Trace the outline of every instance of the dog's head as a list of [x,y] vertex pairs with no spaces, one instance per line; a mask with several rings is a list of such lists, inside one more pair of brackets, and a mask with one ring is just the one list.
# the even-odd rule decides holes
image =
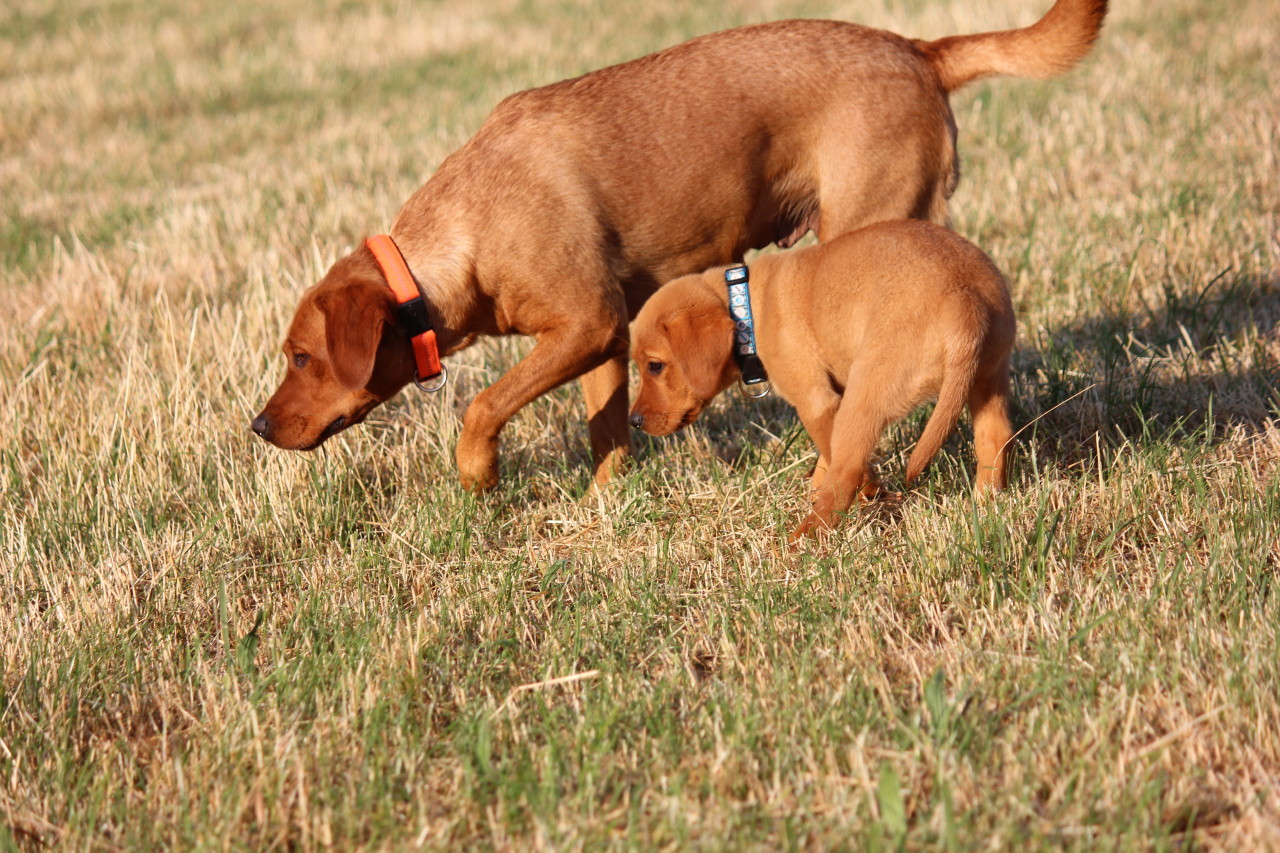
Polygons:
[[282,449],[313,450],[330,436],[363,420],[373,408],[391,397],[413,379],[414,371],[410,342],[396,324],[394,313],[395,300],[370,251],[364,246],[334,264],[322,280],[303,295],[282,347],[287,363],[285,378],[251,425],[253,432]]
[[669,434],[693,422],[710,400],[734,382],[736,367],[732,359],[733,323],[724,304],[714,289],[716,276],[704,274],[678,279],[657,290],[636,316],[632,330],[632,356],[639,369],[641,384],[630,418],[631,425],[655,436]]

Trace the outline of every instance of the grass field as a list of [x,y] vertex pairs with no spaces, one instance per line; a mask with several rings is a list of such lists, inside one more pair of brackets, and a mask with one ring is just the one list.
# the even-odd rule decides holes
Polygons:
[[[524,352],[521,340],[488,341],[453,359],[449,389],[434,398],[411,392],[310,456],[273,450],[247,429],[285,367],[277,346],[299,293],[364,235],[386,229],[400,205],[505,95],[732,25],[785,17],[838,17],[927,37],[1030,23],[1050,0],[615,1],[441,0],[435,2],[10,0],[0,25],[0,849],[551,848],[1280,849],[1280,154],[1280,33],[1272,0],[1117,2],[1095,53],[1074,73],[1049,83],[996,79],[955,97],[965,172],[952,206],[956,228],[989,251],[1011,279],[1021,330],[1015,361],[1015,419],[1021,426],[1011,489],[989,505],[971,501],[972,450],[962,429],[895,518],[868,512],[806,552],[777,553],[802,504],[812,448],[785,404],[726,396],[697,427],[665,441],[640,440],[635,470],[603,494],[590,493],[586,431],[577,388],[562,389],[522,411],[504,433],[503,486],[480,499],[457,486],[451,456],[465,402]],[[898,478],[923,415],[895,430],[882,447],[885,474]]]

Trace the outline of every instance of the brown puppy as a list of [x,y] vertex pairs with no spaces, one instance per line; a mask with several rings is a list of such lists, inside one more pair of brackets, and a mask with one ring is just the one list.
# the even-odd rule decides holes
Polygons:
[[[814,475],[814,509],[792,533],[792,541],[825,525],[860,497],[872,497],[880,490],[870,459],[883,429],[935,395],[938,402],[908,463],[906,481],[909,485],[940,449],[967,401],[974,420],[978,490],[1004,488],[1007,446],[1012,436],[1006,409],[1015,321],[1005,280],[981,249],[932,222],[897,221],[874,224],[816,247],[760,256],[750,265],[750,290],[759,356],[776,391],[792,405],[821,453]],[[739,379],[723,267],[676,280],[657,292],[640,311],[633,326],[633,355],[641,374],[641,388],[631,416],[632,424],[654,435],[665,435],[692,422],[711,398]]]
[[[746,27],[701,37],[650,56],[510,97],[404,206],[390,230],[422,292],[444,356],[483,335],[523,334],[537,338],[530,354],[469,404],[456,452],[461,481],[476,490],[496,483],[499,431],[520,406],[576,377],[582,377],[597,483],[630,451],[627,417],[628,322],[657,288],[674,277],[743,258],[745,251],[774,242],[788,246],[811,228],[825,241],[874,221],[907,218],[947,221],[946,203],[957,179],[954,121],[947,94],[975,78],[996,74],[1047,76],[1067,70],[1088,51],[1101,26],[1107,0],[1058,0],[1042,20],[1027,28],[924,42],[837,21],[788,21]],[[253,425],[254,432],[283,449],[309,449],[359,420],[413,379],[412,363],[383,275],[363,245],[303,295],[284,344],[288,373]]]

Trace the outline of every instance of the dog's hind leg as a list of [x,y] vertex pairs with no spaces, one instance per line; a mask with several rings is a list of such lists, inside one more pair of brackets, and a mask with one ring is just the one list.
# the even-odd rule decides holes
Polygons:
[[895,124],[852,132],[851,128],[860,127],[856,117],[831,117],[819,147],[821,153],[817,174],[818,215],[816,224],[819,241],[825,242],[874,222],[905,218],[931,221],[944,226],[949,226],[947,202],[958,180],[958,163],[955,147],[956,128],[949,106],[936,92],[917,92],[903,103],[902,109],[895,112]]
[[817,233],[820,241],[825,242],[875,222],[893,219],[916,219],[930,221],[945,226],[949,225],[946,194],[942,186],[925,175],[905,176],[899,186],[877,190],[874,203],[864,199],[844,199],[840,195],[842,181],[837,180],[834,187],[824,187],[820,214],[817,218]]
[[625,355],[613,358],[581,376],[580,380],[587,409],[588,425],[594,465],[594,482],[597,486],[607,484],[629,459],[632,449],[628,422],[628,362]]

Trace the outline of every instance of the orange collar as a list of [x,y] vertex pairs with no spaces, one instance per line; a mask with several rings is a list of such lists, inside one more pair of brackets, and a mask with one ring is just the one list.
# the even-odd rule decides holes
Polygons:
[[[437,391],[447,382],[447,374],[439,356],[436,334],[431,325],[427,310],[416,282],[400,251],[390,236],[385,234],[369,237],[365,243],[373,254],[397,302],[397,319],[410,338],[414,353],[416,372],[415,383],[425,390]],[[439,378],[438,384],[424,384]]]

